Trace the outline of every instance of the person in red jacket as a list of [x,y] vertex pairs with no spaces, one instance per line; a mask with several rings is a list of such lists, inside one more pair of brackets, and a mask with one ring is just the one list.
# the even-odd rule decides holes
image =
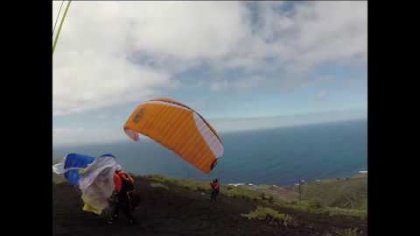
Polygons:
[[129,219],[130,224],[134,223],[135,219],[132,213],[133,209],[131,206],[129,193],[134,190],[134,179],[129,175],[123,171],[119,167],[115,172],[113,178],[115,187],[113,196],[114,200],[114,205],[111,219],[108,223],[112,225],[113,221],[119,218],[119,211],[123,211],[124,215]]
[[218,178],[214,179],[212,183],[210,183],[210,185],[212,189],[211,195],[211,199],[212,201],[216,201],[216,198],[220,191],[220,185],[218,179],[216,179]]

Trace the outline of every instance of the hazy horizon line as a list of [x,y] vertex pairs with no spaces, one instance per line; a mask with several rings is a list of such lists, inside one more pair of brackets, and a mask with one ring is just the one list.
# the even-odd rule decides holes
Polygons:
[[[366,120],[367,122],[367,117],[354,117],[356,118],[351,118],[343,120],[317,121],[310,123],[291,124],[287,124],[282,126],[274,126],[249,128],[232,130],[219,131],[218,133],[223,134],[229,134],[246,132],[267,130],[274,129],[291,128],[302,127],[306,126],[319,125],[333,123],[342,123],[347,122],[362,121]],[[130,141],[127,137],[127,140],[123,139],[109,141],[101,142],[79,143],[67,143],[57,144],[55,146],[53,141],[53,148],[59,148],[78,147],[88,145],[102,145],[113,144],[122,142],[126,141]],[[277,115],[272,117],[252,118],[240,118],[244,120],[259,119],[269,119],[278,117]],[[146,142],[152,142],[153,140],[147,136],[141,135],[142,142],[148,141]]]

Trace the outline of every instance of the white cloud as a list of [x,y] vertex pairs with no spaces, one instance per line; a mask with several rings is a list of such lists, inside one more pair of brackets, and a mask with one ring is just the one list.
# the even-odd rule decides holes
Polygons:
[[[252,12],[246,2],[111,2],[94,2],[72,2],[54,55],[53,90],[53,104],[54,115],[60,115],[141,100],[179,86],[179,81],[173,78],[174,74],[205,62],[219,72],[229,68],[235,68],[245,71],[243,81],[214,80],[209,88],[218,91],[232,88],[247,89],[257,85],[254,79],[265,73],[275,74],[270,79],[279,81],[278,84],[283,87],[299,85],[307,82],[304,76],[315,67],[327,62],[342,63],[350,63],[355,60],[365,60],[367,48],[367,12],[366,2],[312,2],[296,3],[293,11],[287,13],[277,11],[284,2],[260,2],[255,4],[259,16],[258,27],[254,30],[250,16]],[[148,57],[153,64],[142,62],[138,57]],[[54,10],[58,9],[60,2],[54,2]],[[262,80],[257,83],[262,83],[269,80]]]
[[[295,8],[289,12],[282,12],[278,10],[285,2],[262,2],[254,4],[243,13],[243,17],[248,18],[245,22],[242,38],[223,58],[209,59],[210,64],[219,70],[236,68],[243,72],[245,81],[250,77],[266,77],[264,84],[269,83],[281,89],[287,89],[299,87],[312,82],[308,75],[316,68],[327,63],[347,64],[360,63],[366,63],[367,57],[367,2],[307,2],[295,3]],[[229,81],[226,86],[219,86],[221,81],[214,81],[218,89],[231,89],[236,87]],[[250,18],[253,12],[257,14],[255,23]]]
[[[231,80],[225,78],[219,79],[221,78],[213,78],[211,82],[210,83],[210,89],[213,91],[222,91],[227,89],[234,90],[248,90],[248,91],[254,88],[260,84],[260,83],[264,83],[265,78],[259,77],[247,77],[243,78]],[[203,87],[206,84],[202,84]]]
[[228,81],[226,80],[222,80],[218,81],[214,81],[210,86],[210,89],[214,91],[219,91],[224,90],[228,88]]
[[[360,60],[366,59],[367,53],[367,6],[366,2],[306,2],[294,4],[295,8],[292,13],[279,12],[274,3],[270,4],[259,3],[259,8],[261,25],[258,29],[255,37],[262,39],[265,43],[255,43],[256,47],[250,47],[249,55],[254,55],[258,58],[263,57],[272,57],[283,66],[287,66],[287,69],[295,73],[300,72],[306,72],[320,64],[328,62],[345,62],[352,59]],[[262,55],[258,51],[264,52]]]
[[[54,110],[54,115],[58,115],[114,105],[142,99],[149,97],[161,90],[173,88],[178,82],[170,80],[170,70],[173,66],[156,69],[148,66],[135,64],[127,59],[134,53],[149,54],[158,60],[164,60],[168,57],[180,60],[178,64],[185,60],[184,67],[192,63],[187,61],[199,58],[211,58],[226,54],[231,46],[241,34],[239,25],[241,20],[239,13],[240,4],[236,2],[225,2],[221,4],[213,2],[199,2],[195,3],[177,2],[73,2],[65,22],[54,56],[53,88]],[[55,3],[55,10],[60,3]]]
[[302,6],[302,10],[297,13],[296,20],[297,24],[300,29],[299,36],[297,38],[297,45],[303,53],[303,59],[308,63],[316,63],[317,61],[326,62],[326,61],[333,62],[337,60],[358,59],[366,58],[367,54],[367,2],[318,2],[315,4]]
[[227,54],[243,35],[246,28],[243,27],[241,15],[241,6],[240,2],[205,2],[200,2],[143,2],[138,4],[138,12],[132,15],[138,15],[139,22],[133,29],[134,39],[131,43],[136,49],[149,54],[156,55],[163,55],[185,60],[193,60],[214,58],[218,58]]
[[112,142],[124,140],[128,140],[124,132],[120,129],[110,129],[88,128],[81,127],[75,128],[59,128],[53,128],[53,136],[54,146],[59,146],[66,145],[100,143]]
[[319,100],[323,100],[325,99],[327,95],[327,91],[326,90],[323,90],[319,91],[316,95],[316,99]]

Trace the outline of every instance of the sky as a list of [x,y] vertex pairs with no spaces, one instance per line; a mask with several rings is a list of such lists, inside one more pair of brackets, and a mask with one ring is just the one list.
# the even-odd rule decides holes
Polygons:
[[[205,117],[220,133],[256,129],[367,118],[367,2],[325,1],[306,2],[302,1],[264,1],[260,2],[244,1],[156,2],[72,1],[53,56],[53,145],[61,145],[111,142],[127,139],[122,128],[129,115],[139,103],[158,97],[169,97],[188,105]],[[53,27],[62,1],[53,1]]]

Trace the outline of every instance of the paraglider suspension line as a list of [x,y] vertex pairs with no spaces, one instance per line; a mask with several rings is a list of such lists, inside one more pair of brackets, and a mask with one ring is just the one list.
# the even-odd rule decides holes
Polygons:
[[67,5],[61,21],[59,26],[58,31],[54,40],[53,45],[53,54],[57,43],[57,41],[59,36],[63,25],[64,20],[67,14],[71,1],[69,1],[69,3]]
[[62,7],[64,3],[64,1],[62,1],[57,15],[53,29],[53,36],[55,31],[55,30],[58,20],[59,17],[61,12]]

